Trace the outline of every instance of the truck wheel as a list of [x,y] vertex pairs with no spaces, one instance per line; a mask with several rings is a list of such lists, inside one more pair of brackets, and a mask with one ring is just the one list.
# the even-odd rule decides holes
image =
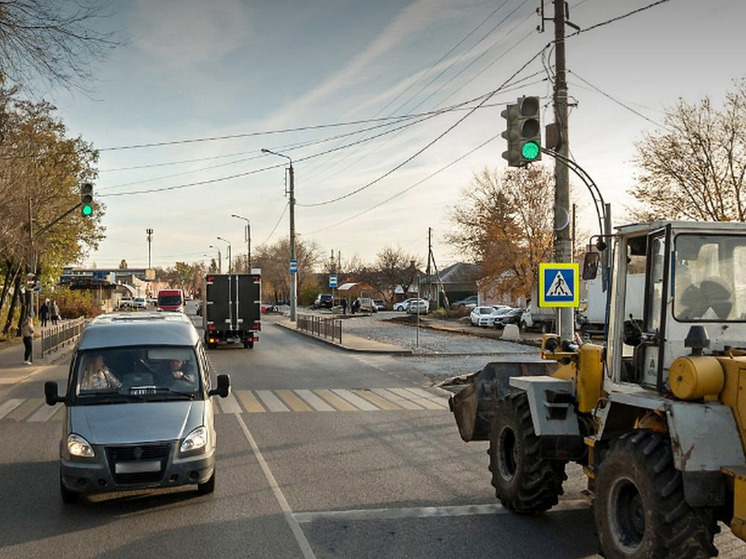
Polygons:
[[535,434],[526,393],[519,391],[515,391],[508,394],[498,402],[490,436],[489,458],[492,475],[492,484],[495,488],[497,497],[505,508],[521,514],[535,514],[546,511],[558,503],[558,496],[563,494],[562,483],[567,477],[564,470],[566,462],[539,458],[539,439]]
[[62,480],[60,477],[60,492],[63,503],[68,504],[72,504],[76,503],[79,499],[81,494],[80,492],[72,491],[66,488],[62,482]]
[[718,553],[713,544],[714,535],[718,529],[711,511],[707,509],[694,509],[686,503],[681,475],[674,467],[670,439],[649,431],[637,431],[624,434],[612,444],[610,450],[600,466],[596,487],[595,506],[595,522],[604,556],[610,559],[674,558],[689,557],[713,557]]
[[245,341],[243,345],[244,345],[244,348],[248,349],[252,349],[254,346],[254,342],[252,341]]
[[197,492],[202,495],[207,494],[213,493],[215,488],[215,472],[214,470],[211,476],[205,483],[198,484],[197,488]]
[[527,325],[525,321],[520,321],[519,326],[519,331],[521,332],[525,332],[527,328]]

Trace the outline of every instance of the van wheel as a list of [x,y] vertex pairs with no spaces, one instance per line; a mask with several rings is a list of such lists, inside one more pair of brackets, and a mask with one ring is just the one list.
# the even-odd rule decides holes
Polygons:
[[197,488],[197,492],[202,495],[207,494],[213,493],[215,488],[215,470],[209,478],[205,483],[198,484]]
[[63,503],[68,504],[75,504],[79,500],[81,493],[67,489],[64,485],[60,477],[60,492]]

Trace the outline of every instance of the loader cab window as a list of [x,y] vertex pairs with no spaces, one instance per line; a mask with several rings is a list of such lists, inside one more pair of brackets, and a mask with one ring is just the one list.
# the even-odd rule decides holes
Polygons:
[[665,256],[665,237],[661,235],[651,239],[650,244],[650,268],[648,278],[647,306],[645,320],[645,328],[647,332],[653,332],[660,331],[661,326],[662,304],[664,276]]

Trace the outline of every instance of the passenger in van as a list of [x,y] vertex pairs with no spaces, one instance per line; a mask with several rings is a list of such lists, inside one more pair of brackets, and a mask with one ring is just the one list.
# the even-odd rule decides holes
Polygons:
[[95,354],[89,358],[84,368],[83,377],[80,384],[81,390],[98,390],[117,389],[122,386],[122,382],[112,373],[106,365],[102,354]]

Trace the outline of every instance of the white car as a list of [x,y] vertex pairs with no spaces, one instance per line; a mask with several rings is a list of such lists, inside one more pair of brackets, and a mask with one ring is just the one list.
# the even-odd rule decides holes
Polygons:
[[415,300],[415,298],[409,298],[402,301],[394,303],[393,308],[394,311],[406,311],[409,305],[409,303]]
[[137,309],[147,309],[148,304],[146,298],[141,297],[137,297],[132,300],[132,308]]
[[427,314],[429,311],[429,302],[424,299],[413,299],[409,304],[406,310],[407,313],[412,314]]
[[470,321],[472,325],[483,327],[493,327],[496,319],[500,317],[505,312],[504,308],[497,308],[493,306],[477,306],[470,312]]

